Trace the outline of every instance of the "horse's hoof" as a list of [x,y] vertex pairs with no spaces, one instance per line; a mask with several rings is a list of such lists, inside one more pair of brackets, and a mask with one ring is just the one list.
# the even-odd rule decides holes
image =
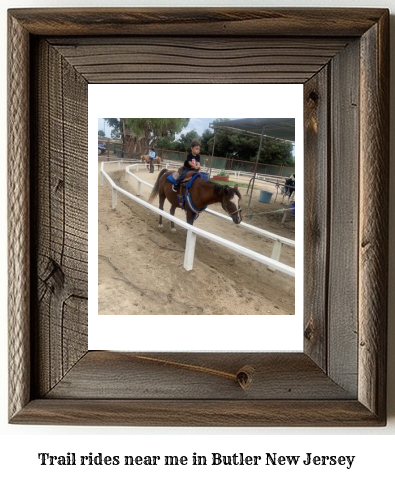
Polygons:
[[158,227],[159,229],[163,229],[163,224],[159,224]]
[[174,228],[171,228],[171,232],[174,234],[178,231]]

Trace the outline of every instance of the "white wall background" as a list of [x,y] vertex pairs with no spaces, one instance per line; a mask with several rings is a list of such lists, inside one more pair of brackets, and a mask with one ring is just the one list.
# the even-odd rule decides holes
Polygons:
[[[108,455],[137,454],[191,454],[196,451],[199,455],[214,452],[229,454],[241,452],[249,454],[263,454],[267,452],[277,452],[281,454],[302,454],[307,453],[357,455],[352,469],[342,471],[343,467],[304,467],[291,470],[295,476],[312,474],[325,476],[333,471],[353,476],[357,473],[380,473],[386,477],[394,467],[390,450],[395,444],[395,353],[394,349],[395,337],[394,313],[395,309],[394,279],[395,265],[395,221],[394,217],[395,193],[393,188],[390,211],[391,221],[390,243],[392,247],[389,258],[390,268],[389,339],[388,426],[384,428],[362,429],[192,429],[106,428],[7,426],[7,289],[6,259],[7,245],[5,232],[0,237],[0,433],[3,437],[0,458],[0,470],[4,477],[22,473],[32,476],[49,474],[53,476],[70,475],[69,467],[43,467],[38,465],[37,452],[47,452],[58,455],[74,452],[84,454],[101,452]],[[7,37],[6,12],[8,8],[27,7],[123,7],[127,6],[154,7],[162,6],[215,7],[265,7],[385,7],[391,10],[391,65],[392,84],[395,78],[395,0],[384,0],[379,2],[364,0],[346,2],[339,0],[286,1],[272,2],[261,0],[222,0],[125,1],[63,0],[3,0],[1,7],[0,39],[0,65],[1,69],[0,84],[1,105],[0,118],[0,182],[0,224],[4,232],[7,219],[6,206],[6,166],[7,162],[6,109],[7,82],[6,77],[6,53]],[[99,467],[83,469],[74,466],[72,473],[76,476],[105,474],[111,476],[151,476],[182,473],[189,476],[202,471],[197,467],[163,469],[111,468]],[[260,476],[270,471],[267,476],[289,476],[289,467],[256,468],[225,467],[205,467],[204,474],[231,474],[243,472],[243,476]],[[391,183],[395,184],[394,167],[395,163],[394,138],[391,138]],[[391,91],[391,123],[395,125],[395,92]]]

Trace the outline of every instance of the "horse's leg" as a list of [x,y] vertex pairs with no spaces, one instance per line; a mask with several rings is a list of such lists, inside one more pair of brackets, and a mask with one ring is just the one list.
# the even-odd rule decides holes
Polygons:
[[191,225],[193,225],[195,213],[191,212],[193,211],[188,210],[187,213],[187,223]]
[[[160,191],[159,194],[159,209],[163,211],[164,209],[164,204],[166,197],[163,191]],[[158,228],[162,229],[163,228],[162,219],[162,215],[159,215],[159,217]]]
[[[170,213],[173,217],[174,216],[176,208],[178,207],[174,205],[171,205]],[[176,228],[174,227],[174,223],[175,222],[171,221],[171,231],[172,233],[176,233]]]

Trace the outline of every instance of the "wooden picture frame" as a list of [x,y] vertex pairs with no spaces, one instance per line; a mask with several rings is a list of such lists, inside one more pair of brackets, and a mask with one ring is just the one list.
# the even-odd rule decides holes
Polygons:
[[[9,421],[16,424],[170,426],[383,426],[386,422],[386,356],[389,138],[389,12],[384,9],[231,9],[80,8],[76,9],[15,9],[9,11]],[[305,296],[303,353],[159,353],[143,354],[87,350],[87,88],[89,83],[125,83],[304,83],[305,115]]]

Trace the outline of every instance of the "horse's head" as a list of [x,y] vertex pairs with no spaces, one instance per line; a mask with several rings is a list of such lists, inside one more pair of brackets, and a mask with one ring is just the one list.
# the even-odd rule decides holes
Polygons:
[[241,195],[238,189],[237,184],[233,187],[224,186],[224,191],[222,203],[222,207],[230,216],[235,224],[239,224],[242,220],[241,209],[240,205],[241,201]]

